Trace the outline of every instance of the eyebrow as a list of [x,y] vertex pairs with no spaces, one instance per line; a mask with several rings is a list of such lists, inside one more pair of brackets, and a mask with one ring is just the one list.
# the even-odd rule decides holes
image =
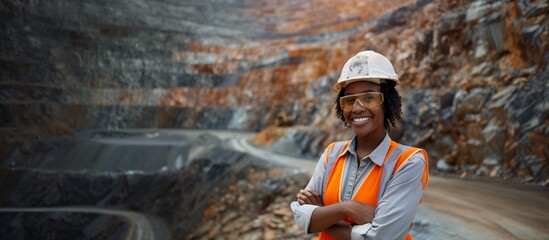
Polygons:
[[376,91],[372,89],[367,89],[361,92],[351,93],[346,93],[342,96],[347,96],[352,95],[364,93],[376,92],[380,92],[381,91]]

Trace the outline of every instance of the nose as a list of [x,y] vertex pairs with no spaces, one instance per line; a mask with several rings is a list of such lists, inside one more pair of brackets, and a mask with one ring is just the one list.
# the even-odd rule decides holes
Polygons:
[[[361,101],[357,98],[354,103],[352,111],[355,112],[360,112],[366,110],[366,109]],[[357,105],[360,105],[360,107],[357,107]]]

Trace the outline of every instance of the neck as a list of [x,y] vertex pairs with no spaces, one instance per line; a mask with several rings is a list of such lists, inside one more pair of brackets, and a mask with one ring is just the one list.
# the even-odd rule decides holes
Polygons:
[[374,134],[373,133],[367,136],[359,137],[357,136],[356,150],[359,157],[359,159],[361,159],[365,156],[369,155],[383,140],[385,136],[385,131],[383,131],[378,133]]

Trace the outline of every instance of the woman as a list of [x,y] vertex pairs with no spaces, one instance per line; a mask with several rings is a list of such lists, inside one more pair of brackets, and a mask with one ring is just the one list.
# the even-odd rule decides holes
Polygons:
[[412,239],[409,233],[415,214],[428,180],[428,165],[427,156],[424,150],[399,144],[391,140],[387,132],[401,117],[401,99],[395,88],[399,81],[390,61],[380,54],[373,51],[363,51],[354,56],[345,63],[340,76],[334,88],[339,91],[336,102],[337,116],[356,134],[350,141],[331,143],[322,155],[306,188],[297,194],[297,200],[291,206],[297,225],[309,233],[320,233],[319,239]]

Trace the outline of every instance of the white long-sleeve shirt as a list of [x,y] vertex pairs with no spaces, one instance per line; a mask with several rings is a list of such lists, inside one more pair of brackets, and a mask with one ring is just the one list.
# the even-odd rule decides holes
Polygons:
[[[408,233],[423,193],[422,178],[426,164],[423,154],[418,152],[411,157],[393,176],[383,176],[389,178],[384,190],[380,190],[380,196],[372,223],[354,226],[351,233],[352,239],[405,239]],[[387,133],[385,138],[372,153],[362,159],[359,166],[357,162],[357,155],[355,151],[356,137],[352,139],[350,143],[342,154],[346,154],[344,174],[341,188],[341,201],[351,200],[353,195],[358,189],[357,185],[364,180],[374,165],[382,166],[389,149],[391,140]],[[307,233],[313,212],[318,206],[306,204],[302,205],[295,201],[290,204],[296,224]],[[306,189],[312,189],[320,193],[323,198],[324,188],[323,183],[326,169],[324,164],[325,152],[318,162]]]

